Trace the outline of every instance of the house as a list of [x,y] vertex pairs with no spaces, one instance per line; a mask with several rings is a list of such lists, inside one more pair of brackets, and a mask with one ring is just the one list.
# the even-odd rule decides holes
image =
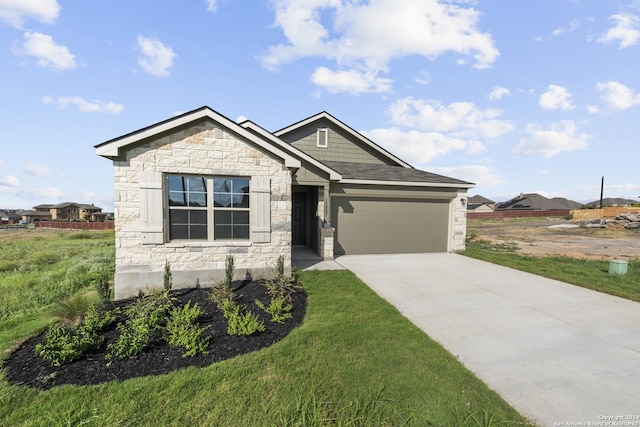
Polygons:
[[580,209],[582,204],[562,198],[555,198],[549,199],[537,193],[519,193],[521,194],[505,202],[500,203],[496,205],[496,210],[531,210],[535,211],[552,210],[565,210]]
[[467,208],[468,212],[493,212],[495,209],[495,202],[480,195],[475,195],[468,198],[467,204]]
[[63,202],[65,203],[54,204],[41,204],[33,207],[32,210],[35,212],[29,216],[36,220],[96,220],[96,214],[99,214],[103,209],[90,204],[84,204],[72,202]]
[[171,265],[174,287],[209,286],[223,276],[226,256],[234,255],[237,277],[265,278],[281,254],[285,258],[285,269],[291,269],[292,247],[310,247],[326,260],[343,254],[459,251],[464,249],[466,226],[466,192],[474,184],[416,169],[326,112],[320,113],[273,133],[250,121],[236,123],[206,106],[96,145],[97,154],[113,161],[114,175],[116,238],[116,299],[137,294],[140,289],[161,285],[166,261]]
[[[640,202],[636,200],[631,199],[619,198],[602,198],[602,207],[628,207],[640,204]],[[596,200],[588,203],[585,205],[589,208],[600,208],[600,200]]]

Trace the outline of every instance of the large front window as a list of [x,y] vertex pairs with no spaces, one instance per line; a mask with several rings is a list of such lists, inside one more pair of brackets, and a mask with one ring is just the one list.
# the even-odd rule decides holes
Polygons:
[[170,240],[219,240],[232,239],[249,240],[249,178],[221,177],[212,177],[177,175],[169,175],[167,179],[169,214]]

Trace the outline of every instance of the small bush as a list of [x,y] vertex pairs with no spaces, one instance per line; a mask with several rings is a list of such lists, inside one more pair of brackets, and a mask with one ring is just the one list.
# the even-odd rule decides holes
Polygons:
[[270,268],[272,279],[266,281],[265,284],[267,291],[271,298],[291,300],[291,294],[295,292],[298,288],[298,286],[293,278],[285,276],[284,271],[284,257],[280,255],[274,267]]
[[229,298],[222,303],[223,314],[228,323],[227,333],[231,335],[248,336],[260,332],[264,332],[266,329],[264,323],[259,319],[257,315],[244,307],[242,307]]
[[206,354],[209,341],[209,337],[203,338],[202,335],[209,327],[199,327],[196,323],[197,318],[204,314],[196,302],[192,307],[190,302],[180,308],[175,308],[170,312],[170,316],[166,328],[166,339],[169,344],[183,348],[186,350],[182,357],[190,357],[202,353]]
[[233,280],[234,275],[235,263],[234,258],[231,254],[226,257],[225,264],[225,282],[224,282],[227,287],[231,288]]
[[77,295],[68,299],[55,302],[51,311],[51,313],[59,324],[70,326],[77,326],[81,324],[85,314],[93,305],[93,303],[90,298],[84,295]]
[[172,289],[172,275],[170,267],[170,264],[166,260],[165,264],[163,280],[163,286],[165,291],[168,291]]
[[286,320],[292,317],[291,310],[292,312],[293,306],[291,303],[287,303],[286,299],[282,297],[275,297],[270,300],[269,306],[265,306],[261,301],[255,299],[255,304],[261,309],[267,313],[271,315],[271,322],[277,323],[284,324]]
[[211,290],[210,295],[210,299],[222,310],[222,305],[225,300],[233,300],[235,296],[230,286],[229,286],[223,281],[219,281],[214,284]]
[[128,319],[117,327],[120,332],[120,335],[117,341],[109,345],[106,357],[109,359],[115,355],[121,358],[129,357],[140,353],[150,345],[154,334],[162,325],[166,320],[167,314],[172,302],[168,292],[163,291],[151,290],[149,294],[138,299],[137,301],[127,308],[126,312]]
[[39,344],[35,347],[35,351],[39,356],[57,366],[75,361],[81,358],[88,352],[101,346],[105,338],[98,333],[115,321],[118,311],[114,311],[100,312],[95,306],[91,306],[86,312],[84,316],[84,321],[80,326],[58,325],[53,325],[49,328],[45,338],[45,344]]

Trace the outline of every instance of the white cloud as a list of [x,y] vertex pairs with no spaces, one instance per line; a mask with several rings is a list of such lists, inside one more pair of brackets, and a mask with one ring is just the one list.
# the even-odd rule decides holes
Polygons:
[[56,71],[72,70],[77,66],[74,55],[65,46],[56,44],[51,36],[36,32],[26,32],[24,35],[24,42],[22,47],[15,49],[16,54],[32,56],[38,59],[36,61],[39,66]]
[[390,92],[392,80],[384,78],[378,77],[376,72],[362,72],[357,70],[333,71],[325,67],[320,67],[312,74],[311,79],[313,83],[333,93],[346,92],[353,94],[366,93],[381,93]]
[[640,18],[632,13],[627,13],[626,13],[612,15],[609,19],[615,22],[615,26],[609,30],[597,40],[601,43],[607,43],[618,42],[619,49],[627,48],[635,45],[640,37]]
[[215,13],[217,10],[217,0],[206,0],[207,7],[207,11]]
[[464,165],[466,166],[450,167],[441,167],[431,168],[430,171],[436,173],[447,176],[451,176],[470,182],[475,183],[478,187],[495,186],[506,184],[508,181],[501,176],[489,166],[483,165]]
[[541,156],[545,158],[549,158],[564,153],[585,149],[590,135],[578,132],[576,124],[573,121],[567,120],[552,124],[548,129],[542,129],[534,125],[529,125],[527,130],[529,134],[528,138],[523,138],[515,149],[512,150],[512,154],[518,156]]
[[0,20],[16,28],[21,28],[25,20],[30,19],[35,19],[44,23],[52,23],[58,16],[60,8],[56,0],[0,0]]
[[640,104],[640,95],[621,83],[613,81],[608,81],[606,82],[601,82],[597,83],[596,88],[601,94],[601,99],[605,101],[611,108],[620,110],[627,109],[636,105]]
[[427,85],[430,83],[431,79],[430,73],[426,71],[420,71],[416,76],[414,79],[415,82],[421,85]]
[[110,101],[106,102],[95,100],[90,102],[85,100],[80,97],[59,97],[55,99],[49,96],[42,97],[42,102],[46,104],[54,105],[61,109],[65,109],[74,104],[81,112],[119,114],[124,108],[124,106]]
[[[339,70],[367,70],[375,75],[387,72],[389,63],[395,58],[417,55],[432,59],[449,52],[473,58],[475,68],[486,68],[492,66],[499,54],[490,34],[481,32],[477,27],[480,15],[476,10],[437,0],[403,0],[402,7],[398,7],[397,0],[379,0],[367,2],[358,2],[347,0],[274,0],[275,25],[283,30],[288,42],[270,47],[261,59],[263,66],[272,70],[303,57],[318,56],[337,63]],[[356,80],[355,84],[360,85],[362,81]],[[344,88],[348,92],[352,92],[351,88]]]
[[405,131],[395,127],[384,129],[376,129],[366,132],[361,132],[366,136],[389,151],[395,153],[401,158],[406,159],[414,164],[422,164],[427,163],[440,156],[456,151],[461,151],[470,149],[477,151],[479,148],[477,144],[473,144],[463,139],[450,137],[436,132],[421,132],[414,130]]
[[0,187],[4,187],[15,188],[19,187],[20,183],[18,179],[18,178],[13,175],[9,175],[3,178],[0,178]]
[[587,107],[587,111],[591,114],[597,114],[600,112],[600,108],[598,106],[592,105],[588,105]]
[[499,86],[494,86],[490,93],[488,97],[490,101],[500,100],[505,96],[510,96],[511,94],[510,90],[507,88]]
[[177,56],[170,47],[166,46],[158,40],[153,39],[142,36],[138,36],[137,41],[139,50],[141,54],[138,59],[138,64],[149,74],[159,77],[166,77],[170,75],[170,68],[173,66],[174,60]]
[[56,172],[48,166],[35,162],[27,162],[23,168],[23,172],[33,176],[62,176],[63,174]]
[[454,102],[445,107],[435,100],[424,100],[408,97],[396,101],[389,109],[392,120],[395,124],[431,131],[444,132],[451,132],[454,137],[462,137],[495,139],[513,131],[514,127],[510,122],[499,119],[503,114],[503,110],[495,109],[482,110],[470,102]]
[[569,110],[575,108],[571,101],[571,95],[566,88],[558,85],[550,84],[547,91],[539,97],[539,103],[540,107],[546,110]]

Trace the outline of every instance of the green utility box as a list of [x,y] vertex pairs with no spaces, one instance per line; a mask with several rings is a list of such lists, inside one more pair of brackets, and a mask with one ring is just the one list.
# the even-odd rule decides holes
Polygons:
[[627,273],[628,263],[627,261],[617,260],[611,260],[609,266],[609,268],[608,273],[612,275],[615,274],[621,275],[625,275]]

